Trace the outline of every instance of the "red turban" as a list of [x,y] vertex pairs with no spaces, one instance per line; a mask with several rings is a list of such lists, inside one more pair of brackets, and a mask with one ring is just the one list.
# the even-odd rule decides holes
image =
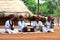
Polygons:
[[38,15],[36,18],[37,20],[41,20],[41,19]]
[[48,16],[48,19],[51,20],[53,18],[50,16]]
[[10,18],[14,18],[14,14],[10,14],[9,16]]
[[24,18],[21,14],[19,17],[20,19],[23,18]]

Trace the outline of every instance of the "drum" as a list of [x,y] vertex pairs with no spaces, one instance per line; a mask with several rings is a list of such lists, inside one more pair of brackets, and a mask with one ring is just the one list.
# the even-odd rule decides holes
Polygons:
[[28,26],[28,30],[26,31],[30,32],[34,32],[34,28],[32,26]]
[[42,31],[42,27],[38,26],[37,25],[36,29]]
[[34,32],[34,28],[29,26],[28,27],[24,27],[23,30],[23,32]]

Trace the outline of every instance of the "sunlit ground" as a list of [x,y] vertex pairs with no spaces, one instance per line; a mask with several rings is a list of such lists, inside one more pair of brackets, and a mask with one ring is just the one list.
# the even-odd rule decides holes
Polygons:
[[55,32],[53,33],[38,33],[26,34],[0,34],[0,40],[60,40],[60,27],[55,27],[54,30],[55,28]]

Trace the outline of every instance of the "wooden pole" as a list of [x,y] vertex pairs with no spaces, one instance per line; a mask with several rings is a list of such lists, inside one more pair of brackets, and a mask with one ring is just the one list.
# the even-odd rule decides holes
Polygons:
[[38,1],[38,16],[39,14],[39,0]]

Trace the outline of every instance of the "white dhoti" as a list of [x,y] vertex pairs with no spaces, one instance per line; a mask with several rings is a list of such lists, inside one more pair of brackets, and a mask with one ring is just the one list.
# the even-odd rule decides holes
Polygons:
[[42,27],[43,32],[48,32],[47,27]]
[[40,30],[37,30],[35,27],[34,30],[36,32],[40,32]]
[[12,29],[5,29],[5,32],[9,32],[7,33],[12,34],[18,33],[18,29],[10,30]]
[[51,31],[49,32],[54,32],[54,29],[53,29],[48,26],[49,27],[43,27],[43,31],[46,32]]

